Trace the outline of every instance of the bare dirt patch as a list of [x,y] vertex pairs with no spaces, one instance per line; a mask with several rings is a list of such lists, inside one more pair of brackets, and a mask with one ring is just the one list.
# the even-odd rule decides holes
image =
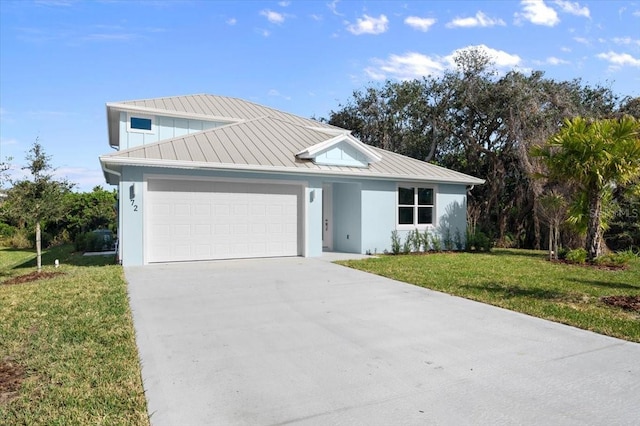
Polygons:
[[0,405],[4,405],[16,397],[20,386],[25,377],[25,371],[23,367],[13,361],[8,359],[0,360]]
[[36,281],[38,280],[51,278],[56,276],[64,274],[63,272],[39,272],[35,271],[28,274],[17,276],[1,283],[3,285],[13,285],[26,283]]
[[623,295],[619,296],[609,296],[601,297],[601,301],[606,304],[612,306],[621,308],[625,310],[636,312],[640,312],[640,296],[626,296]]

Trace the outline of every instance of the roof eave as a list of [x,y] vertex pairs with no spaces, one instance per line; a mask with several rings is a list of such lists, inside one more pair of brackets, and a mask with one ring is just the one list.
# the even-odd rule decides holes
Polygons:
[[453,179],[444,177],[375,173],[367,173],[365,168],[352,171],[317,169],[304,169],[300,168],[238,164],[216,163],[151,159],[126,158],[104,155],[99,158],[103,169],[113,171],[112,167],[125,166],[154,167],[199,170],[212,170],[256,172],[285,174],[331,176],[354,177],[376,180],[390,180],[420,182],[456,184],[469,186],[484,184],[485,180],[463,175],[470,179]]

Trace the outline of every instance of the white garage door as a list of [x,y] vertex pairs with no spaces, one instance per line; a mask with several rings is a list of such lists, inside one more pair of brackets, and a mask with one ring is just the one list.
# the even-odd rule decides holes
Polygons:
[[301,187],[294,185],[160,179],[150,179],[147,186],[146,201],[145,242],[147,262],[156,262],[284,256],[299,256],[299,202]]

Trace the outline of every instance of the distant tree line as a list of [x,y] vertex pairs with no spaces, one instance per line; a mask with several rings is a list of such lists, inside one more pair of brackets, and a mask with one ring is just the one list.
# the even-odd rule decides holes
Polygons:
[[[545,204],[557,209],[564,203],[547,199],[550,194],[566,201],[566,210],[576,205],[577,192],[574,184],[549,177],[546,163],[532,153],[533,147],[540,147],[561,129],[565,120],[581,117],[587,120],[618,119],[626,115],[640,119],[640,97],[619,97],[608,87],[586,85],[581,80],[557,81],[545,77],[542,71],[526,73],[512,71],[502,75],[497,73],[487,55],[477,48],[461,52],[455,59],[456,69],[448,71],[442,76],[403,81],[390,81],[355,91],[349,100],[322,121],[352,130],[354,135],[365,143],[486,179],[485,185],[476,185],[468,194],[468,217],[470,227],[492,236],[498,246],[540,249],[547,246],[549,233],[560,237],[553,224],[563,227],[562,245],[578,247],[584,244],[586,221],[572,224],[564,220],[562,208],[550,222]],[[629,189],[639,187],[635,174],[621,186],[613,187],[601,208],[610,226],[605,236],[612,248],[640,247],[640,198],[638,192]]]

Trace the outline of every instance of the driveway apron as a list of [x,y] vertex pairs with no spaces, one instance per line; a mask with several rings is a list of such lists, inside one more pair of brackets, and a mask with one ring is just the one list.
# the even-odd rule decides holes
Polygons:
[[640,420],[640,345],[612,338],[372,275],[313,258],[281,258],[193,263],[163,264],[125,268],[149,413],[153,425],[459,425],[470,424],[637,425]]

